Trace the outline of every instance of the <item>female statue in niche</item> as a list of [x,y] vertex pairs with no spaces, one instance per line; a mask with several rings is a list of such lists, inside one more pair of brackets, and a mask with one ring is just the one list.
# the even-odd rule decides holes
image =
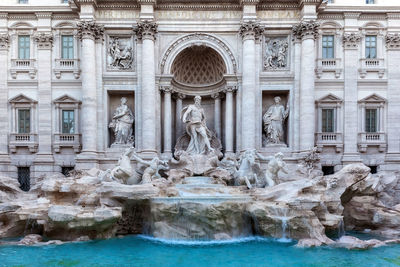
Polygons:
[[267,143],[275,144],[279,144],[283,143],[283,137],[284,133],[283,128],[283,124],[289,113],[289,104],[287,104],[286,109],[281,103],[280,105],[281,99],[279,96],[274,97],[275,104],[271,105],[263,117],[264,129],[267,139]]
[[113,115],[112,121],[110,122],[109,126],[113,131],[115,136],[115,140],[113,144],[127,144],[133,142],[132,130],[133,130],[132,126],[134,121],[134,116],[131,110],[127,105],[127,98],[123,97],[120,99],[121,103],[116,109]]

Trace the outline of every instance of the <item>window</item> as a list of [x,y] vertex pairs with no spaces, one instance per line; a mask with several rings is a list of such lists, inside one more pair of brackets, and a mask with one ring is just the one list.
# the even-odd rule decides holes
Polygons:
[[62,59],[73,59],[74,57],[74,53],[73,36],[71,35],[63,35],[61,39],[62,39],[62,51],[61,55]]
[[365,43],[365,57],[368,58],[376,58],[377,56],[377,37],[375,36],[366,36]]
[[327,3],[333,3],[335,1],[333,0],[327,0]]
[[375,4],[375,0],[366,0],[366,4]]
[[68,5],[68,0],[62,0],[62,3],[67,3]]
[[369,133],[373,133],[377,132],[378,127],[377,122],[378,124],[378,110],[376,109],[366,109],[365,112],[365,121],[366,119],[365,126],[365,132]]
[[324,35],[322,38],[322,56],[324,59],[329,58],[334,58],[334,36],[332,35]]
[[21,4],[28,4],[28,0],[18,0],[18,3]]
[[30,168],[28,167],[18,167],[18,181],[20,185],[20,189],[24,191],[29,191],[30,189]]
[[67,134],[73,134],[75,133],[74,124],[74,110],[63,110],[62,113],[62,133]]
[[322,132],[333,132],[335,131],[334,126],[334,109],[322,109]]
[[18,58],[21,59],[29,59],[30,57],[30,36],[26,35],[22,35],[18,36]]
[[30,133],[30,109],[18,109],[18,133]]

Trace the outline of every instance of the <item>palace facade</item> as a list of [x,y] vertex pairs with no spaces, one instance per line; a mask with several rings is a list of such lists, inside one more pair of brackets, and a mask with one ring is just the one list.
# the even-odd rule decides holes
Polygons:
[[[315,146],[321,154],[321,164],[325,173],[336,171],[346,164],[360,162],[372,167],[373,171],[399,169],[400,159],[400,4],[397,0],[201,0],[1,0],[0,8],[0,172],[15,177],[30,177],[34,180],[44,174],[96,167],[104,169],[113,165],[127,146],[134,145],[141,156],[149,158],[157,154],[167,158],[172,156],[177,139],[186,131],[180,112],[197,95],[202,96],[202,105],[207,115],[207,125],[220,140],[225,155],[256,148],[263,156],[283,152],[286,163],[295,166],[304,153]],[[123,96],[133,116],[132,133],[127,144],[116,144],[114,133],[110,124]],[[268,138],[268,122],[262,118],[278,95],[286,115],[282,117],[282,134],[278,143]]]

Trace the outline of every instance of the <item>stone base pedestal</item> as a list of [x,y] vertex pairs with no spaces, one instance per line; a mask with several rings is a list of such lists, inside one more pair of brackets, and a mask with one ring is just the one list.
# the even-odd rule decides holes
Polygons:
[[89,152],[85,152],[87,153],[82,153],[78,155],[77,156],[75,160],[76,163],[75,168],[77,170],[88,170],[92,168],[99,168],[98,155],[95,153]]

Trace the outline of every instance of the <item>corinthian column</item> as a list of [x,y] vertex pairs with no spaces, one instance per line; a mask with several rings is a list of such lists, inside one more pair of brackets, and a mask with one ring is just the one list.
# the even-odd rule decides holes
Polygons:
[[38,60],[37,62],[38,72],[38,112],[39,116],[38,121],[38,137],[39,145],[37,153],[34,160],[34,177],[37,177],[47,172],[52,172],[54,159],[52,153],[52,108],[52,94],[51,79],[52,75],[51,54],[53,42],[53,36],[51,32],[42,32],[35,35],[34,39],[37,45],[38,52],[37,56]]
[[104,31],[103,27],[100,27],[97,32],[95,39],[96,63],[96,71],[97,103],[97,119],[98,117],[97,126],[97,152],[104,152],[105,146],[104,133],[108,126],[104,123],[105,121],[103,118],[105,117],[104,112],[104,107],[103,90],[102,83],[103,53]]
[[164,94],[164,106],[163,104],[164,110],[164,128],[163,133],[164,141],[163,139],[164,147],[164,151],[163,151],[166,156],[171,156],[172,150],[172,117],[171,91],[172,93],[171,87],[167,86],[162,86],[164,87],[160,87],[160,90],[165,93]]
[[7,87],[7,71],[9,42],[10,40],[8,34],[0,34],[0,61],[3,65],[0,69],[0,165],[0,172],[7,172],[9,164],[8,147],[8,139],[7,139],[9,132],[9,123],[7,107],[8,92]]
[[241,25],[239,33],[241,36],[243,41],[242,50],[243,59],[242,72],[242,81],[241,104],[241,150],[256,149],[256,125],[257,121],[256,104],[256,51],[255,40],[260,37],[264,30],[257,22],[246,22]]
[[181,119],[181,113],[183,106],[183,100],[186,96],[180,93],[179,93],[175,95],[176,103],[176,112],[175,116],[176,116],[175,120],[176,128],[176,138],[179,138],[183,133],[183,127]]
[[[388,121],[387,126],[388,132],[388,152],[386,158],[386,162],[391,163],[398,164],[400,161],[400,138],[399,134],[400,130],[400,86],[400,70],[399,66],[400,58],[400,33],[394,34],[388,34],[386,37],[386,43],[388,54],[387,60],[388,76],[388,113]],[[399,165],[393,165],[395,168]]]
[[344,53],[344,115],[345,113],[344,121],[345,125],[344,130],[344,151],[342,160],[344,164],[362,161],[359,156],[357,144],[358,142],[358,102],[357,104],[358,94],[357,84],[358,76],[358,62],[359,56],[358,49],[361,37],[358,33],[345,33],[343,37]]
[[104,30],[103,27],[97,24],[93,21],[82,21],[78,23],[78,35],[81,40],[82,46],[81,66],[82,72],[82,114],[81,118],[82,146],[82,152],[80,156],[83,164],[80,168],[90,168],[97,164],[96,162],[97,154],[97,87],[96,78],[96,57],[95,38],[100,35],[102,35]]
[[227,86],[227,87],[224,91],[226,95],[226,99],[225,118],[225,152],[226,154],[235,152],[234,151],[233,147],[234,141],[233,143],[234,137],[234,124],[233,97],[233,93],[237,90],[237,86]]
[[293,27],[293,33],[296,38],[301,38],[301,56],[300,87],[300,150],[308,150],[314,147],[315,123],[315,112],[314,93],[315,82],[314,78],[315,60],[315,39],[318,35],[318,29],[319,25],[314,21],[303,21]]
[[138,39],[142,41],[141,84],[141,102],[142,140],[142,151],[149,153],[156,153],[156,125],[157,121],[156,110],[156,104],[157,92],[155,84],[155,69],[154,50],[154,46],[157,30],[157,23],[150,21],[143,21],[138,23],[138,27],[135,30]]

